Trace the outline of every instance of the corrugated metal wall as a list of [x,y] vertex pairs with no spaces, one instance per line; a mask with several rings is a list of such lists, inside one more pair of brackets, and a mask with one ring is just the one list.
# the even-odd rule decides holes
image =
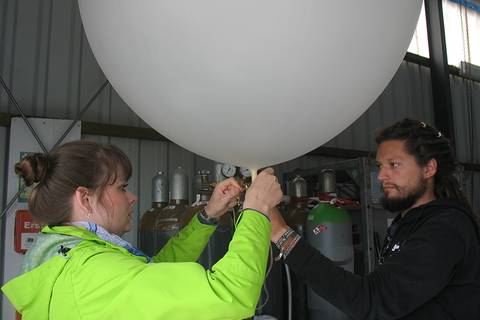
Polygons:
[[[478,142],[480,139],[480,132],[478,124],[480,123],[480,83],[454,76],[452,76],[450,80],[452,91],[452,96],[453,104],[457,159],[462,162],[475,163],[480,163],[480,150]],[[474,209],[480,212],[480,172],[465,172],[464,185],[472,203]]]
[[480,140],[480,130],[478,126],[480,122],[480,83],[454,76],[452,76],[450,81],[452,90],[452,96],[454,112],[454,118],[457,156],[461,162],[480,163],[480,149],[478,143]]
[[[6,187],[6,170],[7,154],[6,150],[8,138],[8,129],[4,127],[0,127],[0,208],[4,209],[3,208],[5,199],[4,199]],[[2,250],[3,244],[3,222],[4,221],[3,217],[0,221],[0,254],[3,254]],[[0,278],[2,274],[3,276],[3,271],[0,269]],[[4,265],[1,262],[0,265]]]
[[7,153],[6,148],[7,148],[8,128],[4,127],[0,127],[0,204],[3,204],[4,200],[5,177],[5,169],[7,157]]
[[433,102],[430,75],[430,69],[417,64],[403,61],[394,77],[381,95],[365,113],[349,127],[333,139],[326,144],[326,146],[349,149],[366,150],[375,150],[374,136],[376,131],[394,122],[407,117],[424,121],[433,124]]
[[[45,0],[41,1],[15,0],[4,0],[0,5],[0,73],[12,91],[25,113],[32,116],[56,118],[74,118],[105,80],[105,76],[98,66],[86,39],[81,23],[77,2],[73,0]],[[113,90],[110,88],[102,93],[92,106],[91,110],[82,118],[86,121],[135,126],[145,126],[144,122],[136,116]],[[0,112],[17,113],[8,100],[2,89],[0,95]]]

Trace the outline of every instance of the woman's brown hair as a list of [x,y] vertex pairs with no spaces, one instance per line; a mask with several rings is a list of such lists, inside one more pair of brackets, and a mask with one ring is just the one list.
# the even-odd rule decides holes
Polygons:
[[24,181],[26,186],[36,184],[29,199],[29,209],[36,220],[49,225],[57,225],[69,220],[71,213],[72,197],[78,187],[84,187],[101,195],[105,187],[114,183],[118,179],[118,174],[122,174],[126,181],[130,178],[132,170],[131,164],[127,156],[116,146],[81,140],[63,144],[47,154],[36,153],[28,155],[15,165],[15,171]]

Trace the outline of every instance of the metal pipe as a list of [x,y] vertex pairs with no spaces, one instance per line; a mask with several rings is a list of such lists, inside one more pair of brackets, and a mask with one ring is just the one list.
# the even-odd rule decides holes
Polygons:
[[0,222],[3,218],[3,217],[6,213],[13,205],[20,195],[24,190],[25,186],[22,186],[12,198],[6,206],[4,210],[1,212],[0,217]]
[[21,108],[14,97],[12,93],[6,84],[4,80],[0,74],[0,81],[10,100],[12,102],[24,121],[34,137],[37,141],[39,145],[42,149],[44,153],[47,153],[48,151],[44,144],[42,142],[40,138],[30,123],[28,119],[23,112]]
[[71,131],[77,122],[82,118],[85,113],[90,107],[96,99],[109,83],[107,79],[100,87],[88,102],[78,114],[64,133],[58,140],[55,144],[52,149],[54,149],[59,145],[62,143],[65,138]]
[[448,68],[447,49],[443,16],[442,0],[430,0],[425,2],[425,7],[427,30],[430,58],[434,114],[435,126],[441,131],[443,135],[450,139],[455,149],[455,129],[453,119],[453,107],[450,83],[450,76]]
[[[23,112],[4,80],[0,74],[0,81],[10,100],[14,105],[20,114],[22,118],[44,152],[44,153],[48,153],[47,149],[40,139],[36,132]],[[76,118],[56,143],[52,149],[58,146],[65,138],[70,132],[77,122],[82,118],[85,113],[103,90],[109,83],[108,81],[105,81],[88,102],[84,108],[79,112]],[[23,191],[25,187],[25,185],[17,191],[17,192],[8,203],[2,211],[0,215],[0,220],[2,220],[7,211],[10,209]]]

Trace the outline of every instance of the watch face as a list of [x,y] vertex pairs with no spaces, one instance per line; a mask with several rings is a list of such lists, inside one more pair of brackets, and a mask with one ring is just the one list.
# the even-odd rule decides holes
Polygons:
[[240,174],[244,177],[246,178],[251,177],[251,173],[250,169],[242,167],[241,169],[240,167]]
[[235,175],[236,171],[236,167],[233,165],[228,164],[224,164],[223,166],[222,164],[222,168],[221,170],[222,174],[226,177],[233,177]]

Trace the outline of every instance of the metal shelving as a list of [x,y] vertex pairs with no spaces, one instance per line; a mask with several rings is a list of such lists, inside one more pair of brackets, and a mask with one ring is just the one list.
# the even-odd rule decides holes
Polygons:
[[375,232],[377,232],[380,240],[385,233],[387,226],[387,220],[393,216],[381,207],[381,187],[377,177],[378,170],[373,159],[365,157],[325,164],[316,168],[301,170],[285,173],[282,180],[287,183],[299,175],[307,180],[307,191],[309,196],[316,196],[321,188],[321,179],[322,171],[326,169],[331,169],[335,171],[336,175],[337,194],[341,198],[345,197],[342,195],[348,193],[348,198],[358,201],[360,205],[359,207],[343,207],[351,213],[353,222],[358,224],[360,233],[360,244],[355,245],[356,257],[361,255],[363,262],[363,266],[356,267],[356,273],[364,274],[373,271],[377,261],[376,254],[376,250],[378,250],[379,240],[375,246]]

